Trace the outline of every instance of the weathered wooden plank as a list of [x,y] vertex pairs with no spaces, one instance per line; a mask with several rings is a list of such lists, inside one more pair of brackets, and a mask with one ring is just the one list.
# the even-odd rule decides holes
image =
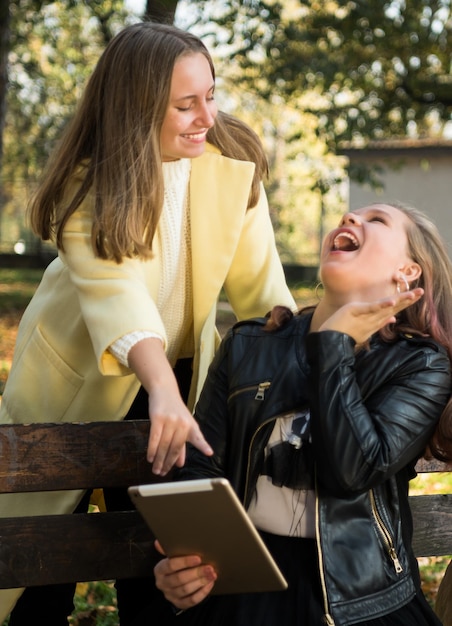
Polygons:
[[130,512],[63,515],[0,519],[0,588],[9,588],[50,584],[67,582],[139,577],[149,575],[157,559],[153,544],[153,535],[136,510]]
[[416,465],[416,470],[418,473],[445,472],[452,471],[452,463],[444,463],[440,461],[435,459],[427,460],[423,459],[419,459]]
[[[63,515],[0,519],[0,588],[27,586],[64,582],[138,577],[148,575],[156,561],[152,533],[136,511],[130,512]],[[452,495],[433,496],[411,496],[410,501],[414,517],[414,534],[413,545],[416,556],[447,555],[452,554]]]
[[0,493],[66,489],[126,486],[132,484],[154,482],[159,479],[152,472],[152,468],[146,459],[146,453],[149,430],[149,420],[141,421],[73,423],[13,425],[0,424]]
[[433,495],[411,496],[409,500],[413,515],[414,525],[413,548],[416,556],[440,556],[452,554],[452,494],[445,494],[443,495]]

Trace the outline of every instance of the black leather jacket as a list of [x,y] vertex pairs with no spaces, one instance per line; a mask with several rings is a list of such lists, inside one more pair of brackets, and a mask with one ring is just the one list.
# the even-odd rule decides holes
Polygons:
[[450,394],[450,364],[445,350],[433,341],[405,336],[390,344],[373,337],[369,349],[356,352],[353,340],[347,335],[333,331],[308,334],[310,314],[296,317],[276,332],[263,331],[263,318],[239,323],[227,334],[210,368],[207,380],[196,409],[196,414],[205,435],[214,450],[214,456],[209,458],[190,447],[187,463],[178,478],[198,478],[210,476],[227,476],[245,505],[249,504],[261,466],[263,451],[277,417],[298,407],[310,406],[312,443],[316,464],[317,538],[322,586],[324,595],[326,623],[344,626],[390,613],[410,601],[419,585],[417,564],[411,549],[412,522],[408,504],[408,481],[415,475],[414,464],[423,452]]

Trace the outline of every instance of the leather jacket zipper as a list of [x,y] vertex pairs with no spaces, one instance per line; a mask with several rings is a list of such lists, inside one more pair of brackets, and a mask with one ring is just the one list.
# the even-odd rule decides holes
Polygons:
[[315,522],[316,540],[319,565],[319,573],[324,605],[324,620],[326,625],[331,626],[336,626],[333,618],[329,612],[329,607],[324,570],[323,553],[322,551],[320,538],[319,517],[319,499],[317,491],[317,480],[316,478],[315,501]]
[[393,540],[391,535],[384,523],[378,510],[373,490],[371,489],[369,492],[372,513],[376,522],[384,543],[387,549],[389,556],[393,562],[394,568],[396,573],[399,574],[404,570],[399,560],[397,553],[395,549]]
[[[228,396],[228,402],[237,395],[251,391],[256,390],[256,393],[254,397],[255,400],[262,401],[265,399],[265,394],[267,390],[271,385],[271,381],[267,380],[253,385],[249,385],[236,390]],[[246,502],[249,485],[250,461],[250,456],[254,441],[259,431],[267,424],[275,420],[275,416],[272,416],[260,425],[254,433],[251,440],[248,451],[248,455],[243,502]]]
[[254,399],[261,401],[265,399],[265,393],[271,385],[271,381],[266,381],[254,385],[250,385],[236,390],[228,396],[228,400],[229,400],[242,393],[256,389],[256,394]]
[[259,425],[259,426],[255,431],[252,436],[248,450],[248,455],[246,471],[246,475],[244,492],[243,501],[246,502],[248,493],[249,485],[249,480],[251,460],[251,451],[256,437],[262,428],[263,428],[269,423],[276,420],[276,416],[272,416]]
[[255,400],[263,401],[265,397],[265,393],[267,389],[271,386],[271,382],[270,381],[266,381],[259,384],[258,389],[255,396]]

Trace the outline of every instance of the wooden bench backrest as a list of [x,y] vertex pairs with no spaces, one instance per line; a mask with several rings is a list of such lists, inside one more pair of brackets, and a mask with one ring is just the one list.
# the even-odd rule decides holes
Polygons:
[[[412,510],[414,526],[413,547],[416,556],[439,556],[452,555],[452,494],[433,494],[429,495],[410,496],[410,505]],[[428,461],[421,459],[416,466],[417,473],[446,472],[452,471],[452,465],[442,463],[436,460]]]
[[[136,511],[116,512],[0,519],[0,588],[6,588],[58,583],[136,577],[148,575],[154,564],[152,534]],[[83,488],[118,487],[154,482],[160,479],[153,475],[145,457],[150,423],[145,420],[111,423],[0,425],[0,493],[12,493]],[[417,556],[445,555],[452,554],[452,495],[411,496],[415,527],[414,548]],[[443,471],[451,469],[437,462],[428,463],[421,461],[416,469],[421,472]]]
[[[152,556],[153,536],[136,511],[116,512],[0,519],[0,588],[6,588],[58,583],[148,576],[154,564]],[[82,488],[119,487],[154,482],[159,479],[151,473],[151,467],[146,460],[149,420],[132,422],[67,424],[0,425],[0,493],[26,492]]]

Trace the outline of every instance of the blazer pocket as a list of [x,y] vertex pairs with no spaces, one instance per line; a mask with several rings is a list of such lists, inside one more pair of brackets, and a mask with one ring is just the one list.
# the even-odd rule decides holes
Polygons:
[[5,404],[8,413],[14,422],[28,423],[33,422],[57,422],[62,421],[67,410],[83,383],[83,378],[65,362],[46,340],[38,327],[36,327],[18,360],[14,363],[8,378],[2,400]]

